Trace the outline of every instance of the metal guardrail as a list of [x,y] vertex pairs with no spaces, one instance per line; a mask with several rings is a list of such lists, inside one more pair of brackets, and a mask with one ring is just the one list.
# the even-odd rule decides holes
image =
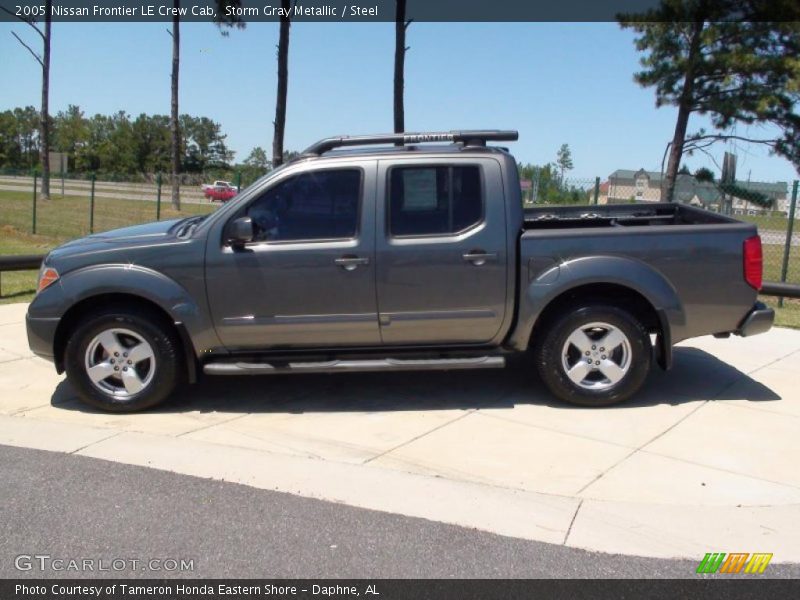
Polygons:
[[796,284],[773,282],[764,282],[760,293],[764,295],[793,298],[800,298],[800,285]]
[[[41,264],[46,255],[8,255],[6,256],[0,256],[0,277],[3,271],[13,271],[36,270],[40,268]],[[2,297],[2,279],[0,278],[0,297]]]
[[46,255],[11,255],[9,256],[0,256],[0,272],[7,271],[38,270],[45,256]]

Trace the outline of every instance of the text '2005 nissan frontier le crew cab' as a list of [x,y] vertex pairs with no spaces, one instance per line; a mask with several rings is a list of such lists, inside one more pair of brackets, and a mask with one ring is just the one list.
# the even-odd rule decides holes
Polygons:
[[111,411],[143,410],[165,400],[181,380],[195,381],[201,373],[217,375],[484,368],[503,367],[509,354],[527,352],[545,384],[558,399],[585,406],[606,406],[628,399],[641,387],[654,360],[665,370],[671,366],[673,343],[704,334],[750,336],[770,329],[774,312],[756,301],[762,278],[761,242],[754,225],[685,205],[658,203],[523,209],[516,162],[506,149],[487,146],[488,141],[516,141],[517,132],[489,130],[328,138],[311,146],[298,158],[266,175],[211,215],[128,227],[72,241],[52,251],[43,262],[37,294],[26,315],[29,343],[35,353],[53,361],[87,403]]

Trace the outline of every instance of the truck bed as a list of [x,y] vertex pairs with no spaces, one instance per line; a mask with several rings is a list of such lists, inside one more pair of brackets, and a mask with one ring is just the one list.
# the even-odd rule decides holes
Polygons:
[[524,211],[523,226],[525,230],[619,227],[639,227],[673,225],[707,225],[739,222],[734,219],[715,213],[685,205],[671,203],[631,204],[576,206],[554,206],[531,208]]

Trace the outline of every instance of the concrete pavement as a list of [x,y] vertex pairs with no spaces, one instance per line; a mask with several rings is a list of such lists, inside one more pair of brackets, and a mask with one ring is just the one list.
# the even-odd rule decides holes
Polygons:
[[655,371],[637,401],[617,408],[597,410],[574,408],[553,402],[523,359],[506,370],[415,374],[352,374],[208,379],[179,393],[172,402],[152,412],[134,415],[112,415],[90,411],[77,402],[70,387],[48,364],[28,354],[22,321],[26,305],[0,306],[0,444],[59,451],[225,481],[474,528],[509,536],[613,553],[699,560],[707,551],[773,552],[775,562],[800,562],[800,470],[795,466],[800,446],[800,390],[796,389],[800,332],[782,328],[754,338],[695,339],[678,348],[675,369],[669,373]]

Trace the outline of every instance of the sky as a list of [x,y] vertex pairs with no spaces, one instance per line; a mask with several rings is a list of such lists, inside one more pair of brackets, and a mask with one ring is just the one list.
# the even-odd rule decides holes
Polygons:
[[[570,176],[580,178],[606,177],[617,168],[660,170],[665,146],[672,137],[676,113],[674,106],[656,109],[654,90],[641,88],[632,80],[640,58],[633,45],[633,34],[612,23],[412,23],[408,30],[405,93],[407,131],[445,131],[455,129],[494,128],[519,130],[520,140],[508,145],[520,162],[542,164],[554,161],[560,144],[569,143],[575,167]],[[291,30],[288,103],[285,148],[299,151],[319,139],[333,135],[391,132],[394,43],[394,23],[293,23]],[[170,99],[171,40],[168,23],[55,23],[52,29],[51,114],[76,103],[86,113],[169,114]],[[224,36],[212,23],[182,23],[180,111],[219,121],[239,162],[257,145],[271,152],[275,104],[277,23],[251,23]],[[22,23],[0,23],[0,109],[40,104],[41,70],[36,62],[11,34],[13,30],[33,46],[38,38]],[[739,143],[735,148],[721,143],[710,149],[718,164],[726,148],[738,154],[737,176],[740,180],[789,181],[799,176],[790,163],[755,144]],[[709,158],[698,154],[683,160],[692,170],[705,165],[719,175],[719,167]],[[762,138],[773,133],[769,128],[740,126],[736,134]],[[705,117],[693,115],[688,129],[710,128]]]

